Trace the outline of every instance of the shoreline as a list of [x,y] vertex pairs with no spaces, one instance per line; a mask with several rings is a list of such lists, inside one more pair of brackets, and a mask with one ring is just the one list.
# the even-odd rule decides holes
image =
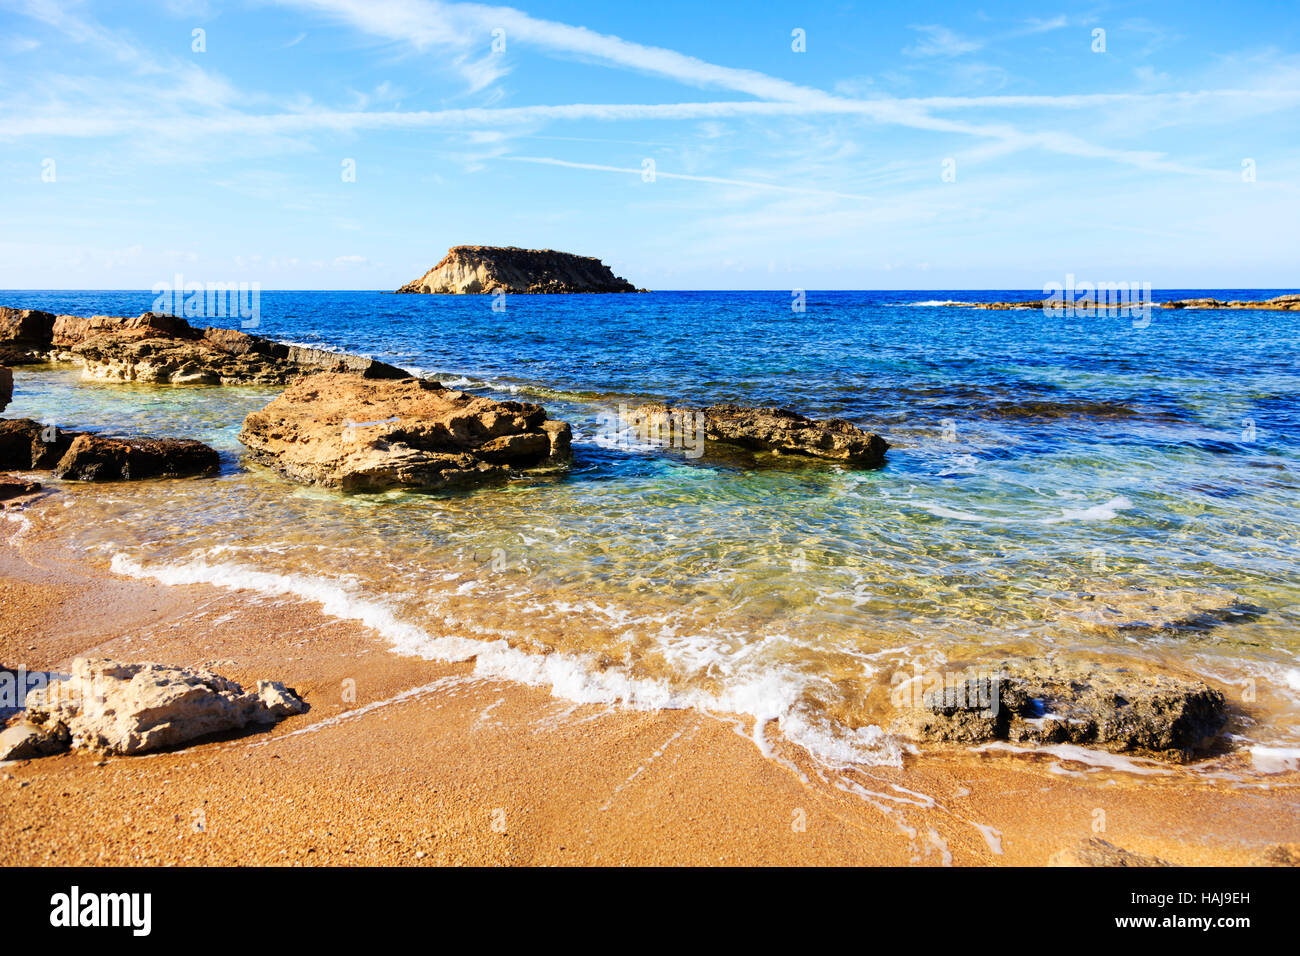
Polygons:
[[[303,695],[312,709],[271,729],[149,756],[110,758],[75,753],[0,766],[0,786],[7,790],[0,812],[0,859],[13,864],[695,864],[1037,865],[1075,862],[1086,841],[1100,839],[1129,853],[1179,864],[1270,865],[1300,860],[1300,772],[1241,782],[1175,771],[1153,777],[1088,766],[1067,759],[933,746],[897,767],[830,768],[747,718],[688,710],[643,711],[569,702],[538,688],[473,674],[473,662],[447,664],[398,655],[379,635],[298,599],[259,600],[206,585],[170,586],[103,573],[59,549],[57,541],[32,541],[8,529],[0,554],[0,649],[6,665],[55,669],[84,654],[210,667],[244,684],[263,678],[282,681]],[[355,700],[343,699],[347,681],[354,682]]]

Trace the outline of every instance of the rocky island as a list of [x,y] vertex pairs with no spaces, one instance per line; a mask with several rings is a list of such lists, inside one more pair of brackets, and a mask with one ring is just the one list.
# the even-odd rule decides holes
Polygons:
[[512,294],[580,293],[628,293],[642,291],[616,275],[600,259],[549,250],[536,250],[506,247],[462,245],[451,248],[445,257],[423,276],[399,288],[396,293],[463,294],[488,294],[500,291]]

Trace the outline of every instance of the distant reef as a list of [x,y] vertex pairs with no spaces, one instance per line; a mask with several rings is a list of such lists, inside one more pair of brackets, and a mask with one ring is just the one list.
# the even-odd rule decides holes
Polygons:
[[463,245],[452,247],[444,258],[422,277],[399,288],[398,293],[465,294],[490,294],[500,291],[513,294],[577,293],[628,293],[640,291],[627,281],[617,276],[599,259],[551,250],[533,250],[509,247]]
[[[1168,309],[1232,309],[1290,311],[1300,311],[1300,294],[1285,294],[1271,299],[1261,300],[1219,300],[1211,298],[1176,300],[1160,303],[1149,302],[1144,304]],[[1144,303],[1140,301],[1112,301],[1104,299],[1081,298],[1075,301],[1058,299],[981,303],[961,303],[977,309],[1008,310],[1013,309],[1058,309],[1067,308],[1091,310],[1096,309],[1103,310],[1136,306]]]

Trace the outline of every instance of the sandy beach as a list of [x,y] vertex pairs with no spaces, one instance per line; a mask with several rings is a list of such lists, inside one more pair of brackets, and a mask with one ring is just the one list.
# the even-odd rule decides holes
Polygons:
[[1300,850],[1300,774],[1288,773],[1248,781],[1230,774],[1142,774],[1105,770],[1048,756],[1016,756],[934,747],[896,767],[828,768],[745,719],[686,710],[645,712],[567,702],[535,688],[475,676],[473,663],[442,664],[399,656],[366,627],[325,617],[318,606],[296,600],[252,601],[247,594],[205,586],[168,587],[92,570],[11,520],[0,555],[0,654],[7,666],[60,670],[78,655],[208,666],[236,680],[278,679],[300,692],[312,710],[264,731],[154,755],[103,759],[77,752],[0,767],[0,861],[7,865],[385,864],[392,865],[739,864],[1039,865],[1080,860],[1069,852],[1098,838],[1128,853],[1181,865],[1273,865],[1296,861]]

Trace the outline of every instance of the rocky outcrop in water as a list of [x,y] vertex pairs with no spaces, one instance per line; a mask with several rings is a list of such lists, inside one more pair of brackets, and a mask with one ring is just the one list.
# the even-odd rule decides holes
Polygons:
[[353,375],[325,373],[301,379],[263,409],[246,417],[239,436],[253,459],[299,481],[356,492],[368,492],[394,488],[434,489],[469,486],[508,476],[514,470],[565,466],[569,460],[571,431],[567,423],[550,421],[541,405],[476,397],[427,380],[372,381]]
[[214,449],[198,441],[178,439],[120,438],[63,430],[28,419],[0,420],[0,470],[52,470],[60,479],[80,481],[114,481],[197,476],[210,473],[218,467],[219,455]]
[[1265,300],[1231,300],[1227,301],[1208,298],[1178,300],[1162,303],[1161,307],[1171,309],[1234,309],[1288,311],[1300,311],[1300,294],[1288,294]]
[[842,419],[815,420],[783,408],[753,408],[730,404],[696,407],[650,403],[638,407],[630,413],[632,427],[644,441],[661,441],[663,435],[678,435],[685,439],[678,444],[686,444],[702,422],[704,441],[752,451],[838,462],[861,468],[882,468],[889,443],[879,435],[865,431]]
[[135,754],[176,746],[204,736],[238,730],[251,725],[270,725],[309,708],[295,693],[277,682],[259,681],[253,691],[245,691],[239,684],[206,670],[153,663],[119,663],[108,659],[80,658],[73,661],[69,681],[51,680],[46,688],[28,693],[26,712],[5,733],[0,759],[39,756],[69,747],[110,754]]
[[21,471],[32,470],[47,470],[55,467],[74,441],[81,433],[61,430],[54,426],[47,426],[30,419],[0,420],[0,469]]
[[216,470],[219,464],[219,456],[215,450],[200,441],[181,439],[117,438],[83,434],[75,439],[53,470],[56,476],[66,480],[89,481],[118,481],[154,478],[178,478],[208,474]]
[[[1126,310],[1137,306],[1158,305],[1145,300],[1121,301],[1085,299],[1075,300],[1031,300],[1016,302],[967,303],[972,308],[990,310],[1039,309],[1108,310]],[[1221,300],[1206,298],[1175,300],[1158,304],[1162,309],[1243,309],[1285,311],[1300,311],[1300,294],[1286,294],[1266,300]]]
[[0,308],[0,362],[65,362],[80,365],[87,377],[109,381],[183,385],[259,384],[282,385],[303,374],[325,370],[354,372],[369,378],[409,378],[406,371],[368,358],[285,344],[233,329],[195,329],[182,317],[150,312],[134,317],[54,315],[46,312]]
[[998,740],[1037,745],[1065,743],[1121,751],[1135,751],[1183,760],[1220,733],[1228,717],[1225,695],[1202,683],[1166,675],[1052,662],[1015,661],[1002,663],[982,673],[952,675],[931,687],[903,687],[907,705],[901,708],[894,725],[895,732],[920,741],[979,743]]
[[548,250],[531,250],[512,247],[472,246],[453,246],[444,258],[423,276],[398,289],[397,293],[484,294],[502,291],[513,294],[562,293],[626,293],[638,291],[633,285],[618,277],[599,259]]
[[17,364],[32,360],[32,356],[48,348],[51,341],[54,322],[54,316],[50,313],[37,310],[16,309],[0,306],[0,364]]

